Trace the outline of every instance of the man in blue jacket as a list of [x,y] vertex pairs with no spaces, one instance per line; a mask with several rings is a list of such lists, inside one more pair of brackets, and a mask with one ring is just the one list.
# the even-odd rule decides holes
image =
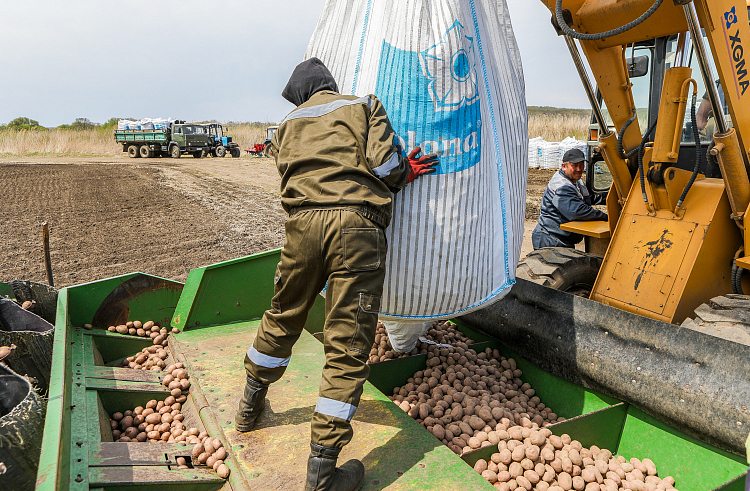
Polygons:
[[607,194],[591,196],[581,178],[585,169],[585,155],[581,150],[571,149],[564,154],[561,169],[552,177],[543,195],[539,219],[532,235],[532,243],[535,250],[546,247],[565,247],[572,248],[583,239],[582,235],[561,230],[560,225],[572,221],[608,220],[607,214],[593,208],[592,205],[604,204]]

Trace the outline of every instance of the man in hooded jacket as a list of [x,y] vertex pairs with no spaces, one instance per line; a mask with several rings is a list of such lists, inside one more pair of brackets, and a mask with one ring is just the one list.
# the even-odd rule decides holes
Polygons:
[[281,176],[281,201],[290,218],[285,224],[286,238],[275,277],[275,292],[270,310],[265,312],[256,337],[245,358],[247,381],[235,420],[236,430],[244,432],[253,428],[263,408],[268,386],[280,379],[289,363],[293,345],[299,337],[316,296],[325,288],[326,323],[324,328],[326,361],[311,425],[311,453],[308,461],[305,491],[350,491],[358,489],[364,476],[364,466],[357,460],[351,460],[337,468],[336,463],[341,448],[351,441],[353,433],[350,422],[356,410],[370,369],[366,363],[373,343],[383,287],[387,249],[385,230],[391,220],[392,196],[419,175],[433,172],[438,159],[433,155],[417,158],[418,147],[405,159],[394,144],[394,133],[383,106],[374,95],[361,97],[340,95],[333,76],[319,59],[311,58],[296,67],[281,96],[298,106],[280,124],[270,144]]

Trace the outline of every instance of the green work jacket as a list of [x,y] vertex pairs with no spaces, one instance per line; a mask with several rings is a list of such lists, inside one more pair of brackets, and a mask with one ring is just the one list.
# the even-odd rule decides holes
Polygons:
[[300,210],[320,208],[344,208],[353,210],[385,228],[391,222],[392,194],[405,186],[409,172],[408,160],[399,155],[394,144],[395,135],[383,105],[374,95],[359,97],[342,95],[332,91],[319,91],[284,118],[274,136],[271,144],[281,178],[281,198],[283,208],[291,215]]

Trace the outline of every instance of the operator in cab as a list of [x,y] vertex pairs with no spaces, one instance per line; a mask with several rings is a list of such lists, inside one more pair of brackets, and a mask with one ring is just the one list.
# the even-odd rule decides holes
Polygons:
[[434,173],[438,158],[433,154],[417,158],[419,146],[406,158],[394,143],[395,134],[382,103],[373,94],[362,97],[341,95],[333,76],[320,59],[311,58],[296,67],[281,95],[297,107],[281,122],[270,144],[281,178],[281,202],[289,217],[285,225],[286,239],[277,268],[271,308],[264,313],[255,340],[245,356],[246,384],[235,419],[235,428],[241,432],[252,431],[263,410],[269,385],[279,380],[292,360],[292,348],[300,336],[313,303],[324,288],[326,313],[324,332],[325,363],[311,425],[311,451],[307,464],[306,491],[352,491],[360,488],[364,475],[364,465],[355,458],[336,468],[339,452],[353,437],[351,420],[357,409],[369,371],[368,358],[374,339],[384,282],[387,247],[385,231],[391,220],[393,195],[420,175]]
[[580,149],[570,149],[563,156],[561,169],[554,174],[544,192],[538,222],[532,234],[532,242],[534,250],[546,247],[564,247],[573,248],[582,240],[583,236],[572,232],[565,231],[560,228],[561,224],[574,221],[608,220],[607,214],[593,208],[592,205],[604,204],[606,200],[606,194],[591,196],[581,178],[585,169],[585,154]]

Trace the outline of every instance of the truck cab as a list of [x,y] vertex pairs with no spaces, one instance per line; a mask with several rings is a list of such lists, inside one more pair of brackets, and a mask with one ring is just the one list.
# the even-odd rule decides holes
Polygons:
[[209,152],[212,146],[208,131],[203,125],[182,123],[180,124],[173,124],[171,130],[171,140],[169,144],[169,149],[170,155],[174,158],[178,158],[183,154],[190,154],[196,158],[200,158],[204,152]]

